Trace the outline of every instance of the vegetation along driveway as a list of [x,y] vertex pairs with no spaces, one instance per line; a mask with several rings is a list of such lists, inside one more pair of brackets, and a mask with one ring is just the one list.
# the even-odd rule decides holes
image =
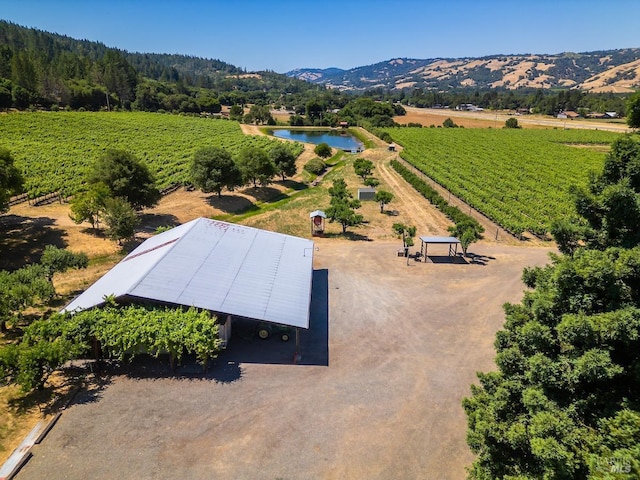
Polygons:
[[108,376],[102,385],[80,393],[42,443],[34,448],[33,457],[16,478],[21,479],[152,478],[229,479],[321,479],[463,478],[472,456],[465,443],[466,419],[460,403],[475,380],[475,371],[492,369],[494,335],[503,322],[502,303],[519,300],[524,288],[520,280],[522,266],[546,263],[548,248],[477,244],[470,249],[479,256],[468,264],[406,262],[395,255],[398,242],[318,240],[311,330],[302,334],[302,362],[292,365],[294,343],[271,338],[263,342],[241,334],[204,378],[186,366],[179,377],[166,376],[167,366],[154,360]]

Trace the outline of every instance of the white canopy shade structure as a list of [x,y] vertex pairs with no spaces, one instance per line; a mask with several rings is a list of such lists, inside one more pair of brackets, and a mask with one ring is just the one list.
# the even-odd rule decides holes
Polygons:
[[457,253],[457,247],[460,243],[460,240],[454,237],[434,237],[420,236],[421,244],[421,255],[426,259],[428,252],[428,244],[449,244],[449,256],[455,256]]
[[132,301],[139,299],[206,309],[216,313],[270,322],[308,329],[313,269],[313,241],[297,237],[204,218],[199,218],[152,237],[144,242],[95,283],[62,310],[70,312],[87,309],[103,304],[107,295]]

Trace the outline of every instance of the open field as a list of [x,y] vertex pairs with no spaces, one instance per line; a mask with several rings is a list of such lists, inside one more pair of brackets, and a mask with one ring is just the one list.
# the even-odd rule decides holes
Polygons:
[[[509,231],[518,234],[525,230],[542,235],[547,232],[552,220],[572,214],[573,207],[568,190],[571,185],[585,185],[590,172],[600,170],[605,156],[601,148],[617,138],[617,134],[600,131],[573,130],[465,129],[397,128],[387,130],[395,141],[403,146],[402,157],[438,183]],[[576,144],[583,147],[593,145],[599,148],[574,148]]]
[[[405,106],[406,115],[394,117],[394,121],[400,124],[406,124],[410,122],[419,123],[427,127],[432,124],[439,126],[448,117],[452,118],[456,124],[469,128],[503,128],[507,119],[514,116],[508,112],[497,112],[489,111],[473,112],[444,109],[436,109],[409,107]],[[584,119],[565,120],[543,115],[519,115],[515,117],[523,128],[566,129],[580,129],[610,131],[620,133],[625,133],[630,131],[626,124],[618,120],[611,121]]]
[[[160,188],[175,182],[187,182],[189,164],[195,151],[204,146],[223,146],[234,155],[243,147],[253,145],[267,148],[276,141],[264,136],[252,136],[244,135],[238,123],[219,119],[140,112],[39,112],[35,113],[16,113],[0,115],[0,124],[2,131],[2,146],[10,149],[16,161],[16,165],[24,172],[26,190],[33,196],[61,190],[70,195],[80,188],[90,167],[97,157],[107,149],[123,149],[129,151],[145,162],[155,174]],[[291,144],[297,155],[303,150],[301,144]]]

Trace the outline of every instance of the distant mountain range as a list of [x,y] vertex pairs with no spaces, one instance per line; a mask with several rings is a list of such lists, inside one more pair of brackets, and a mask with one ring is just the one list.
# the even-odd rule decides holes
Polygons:
[[640,48],[622,49],[581,53],[498,55],[476,58],[444,58],[422,59],[398,58],[370,65],[345,70],[336,68],[320,69],[309,68],[295,69],[285,75],[347,91],[355,91],[376,88],[392,89],[415,88],[446,90],[465,88],[502,88],[507,89],[530,88],[575,88],[598,92],[627,93],[640,88]]

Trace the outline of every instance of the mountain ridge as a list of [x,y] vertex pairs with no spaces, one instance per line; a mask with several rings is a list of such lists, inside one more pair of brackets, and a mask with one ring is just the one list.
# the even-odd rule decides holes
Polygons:
[[327,69],[305,68],[291,70],[285,75],[345,91],[359,91],[375,88],[389,89],[420,88],[443,90],[466,88],[501,88],[509,90],[523,88],[572,88],[600,92],[629,93],[640,87],[640,47],[577,53],[567,52],[556,54],[499,54],[477,57],[446,58],[440,57],[425,59],[398,57],[373,64],[346,69],[331,68]]

